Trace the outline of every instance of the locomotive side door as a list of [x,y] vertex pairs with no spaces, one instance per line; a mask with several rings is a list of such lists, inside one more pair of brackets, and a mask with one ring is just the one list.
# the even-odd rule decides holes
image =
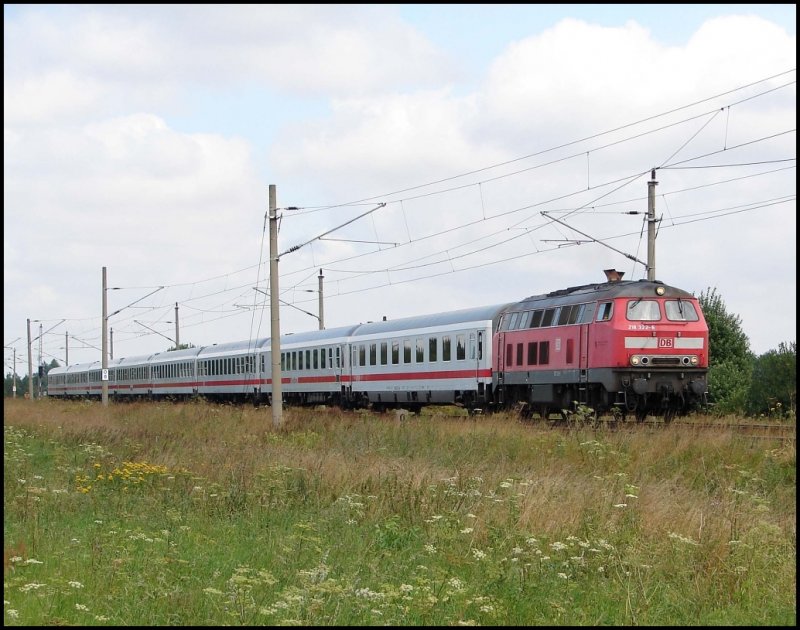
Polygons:
[[579,324],[579,383],[578,390],[579,402],[584,403],[588,403],[588,381],[589,351],[589,324]]
[[497,346],[495,349],[495,359],[497,363],[498,367],[498,376],[502,382],[502,376],[505,369],[505,353],[504,349],[505,337],[505,333],[497,333]]
[[505,360],[505,351],[504,347],[505,341],[505,333],[499,333],[496,335],[497,341],[497,345],[495,349],[494,358],[498,367],[497,371],[493,377],[493,385],[497,398],[496,402],[500,404],[504,403],[504,394],[503,390],[504,382]]

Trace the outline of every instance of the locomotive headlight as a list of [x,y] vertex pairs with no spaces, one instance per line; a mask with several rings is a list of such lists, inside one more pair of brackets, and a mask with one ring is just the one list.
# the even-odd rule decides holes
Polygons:
[[697,365],[698,363],[698,357],[694,355],[690,357],[691,366],[692,365]]
[[665,287],[661,286],[657,286],[659,287],[656,287],[655,291],[658,296],[663,296],[665,292]]
[[631,356],[630,361],[631,365],[635,365],[633,366],[639,365],[640,361],[640,357],[636,355],[632,355],[634,356]]

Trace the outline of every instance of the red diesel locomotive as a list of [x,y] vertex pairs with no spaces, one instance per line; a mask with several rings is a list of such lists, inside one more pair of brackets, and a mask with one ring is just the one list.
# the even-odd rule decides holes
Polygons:
[[666,420],[706,406],[709,331],[697,298],[685,291],[656,281],[623,281],[621,273],[607,269],[607,282],[573,287],[531,297],[510,306],[504,312],[494,338],[494,403],[501,406],[520,406],[526,416],[537,412],[545,419],[552,413],[583,405],[597,415],[617,410],[623,417],[630,413],[640,422],[647,415],[662,415]]

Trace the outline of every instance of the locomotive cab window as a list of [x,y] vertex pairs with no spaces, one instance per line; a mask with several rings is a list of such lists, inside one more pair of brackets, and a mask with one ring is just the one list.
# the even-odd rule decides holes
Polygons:
[[667,300],[664,305],[667,319],[671,321],[698,321],[699,317],[693,304],[685,300],[677,299],[679,300]]
[[611,318],[613,309],[612,308],[612,302],[605,302],[600,304],[598,309],[596,321],[600,322],[603,321],[609,321]]
[[626,313],[627,319],[633,321],[659,321],[661,318],[660,308],[657,301],[651,300],[636,299],[634,300],[629,300],[627,304]]

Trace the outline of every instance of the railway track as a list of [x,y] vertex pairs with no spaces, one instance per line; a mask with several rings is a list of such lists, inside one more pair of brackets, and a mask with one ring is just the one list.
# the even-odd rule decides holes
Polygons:
[[796,441],[796,425],[790,424],[743,423],[729,423],[729,424],[706,422],[701,423],[685,422],[672,423],[679,426],[691,428],[693,427],[699,430],[723,430],[734,431],[739,434],[755,439],[771,439],[785,441]]
[[[567,420],[558,420],[548,419],[544,425],[554,428],[568,429],[589,428],[616,430],[635,430],[642,427],[647,427],[653,429],[661,429],[669,427],[679,427],[683,430],[732,432],[754,440],[772,440],[784,442],[796,442],[796,424],[737,423],[674,421],[666,423],[662,420],[655,420],[651,419],[640,422],[615,420],[608,418],[603,418],[594,423],[580,419],[571,418]],[[533,420],[532,424],[542,426],[539,422]]]

